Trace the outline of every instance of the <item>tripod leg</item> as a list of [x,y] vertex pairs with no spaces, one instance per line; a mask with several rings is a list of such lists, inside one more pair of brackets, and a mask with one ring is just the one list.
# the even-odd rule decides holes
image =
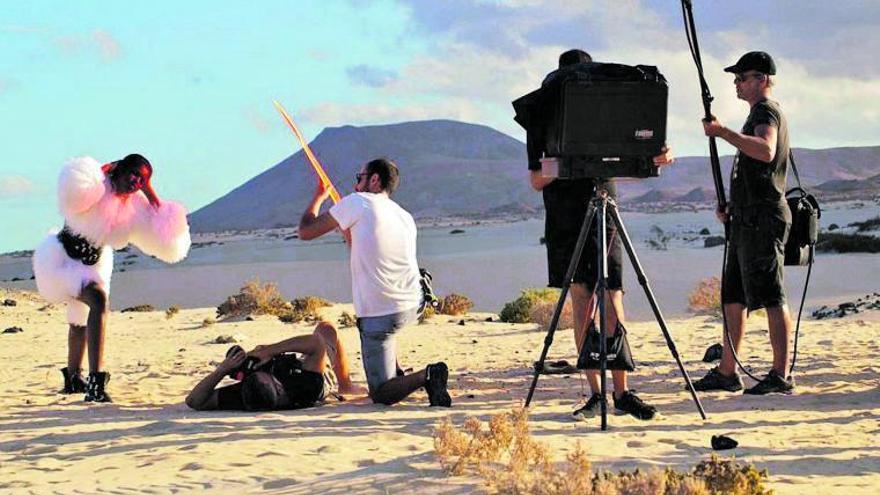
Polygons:
[[600,362],[600,392],[602,399],[600,404],[601,418],[601,430],[607,430],[607,328],[605,300],[606,296],[608,271],[607,266],[607,236],[606,230],[608,205],[607,196],[599,195],[596,200],[599,204],[597,223],[597,236],[599,240],[598,261],[598,277],[596,293],[598,309],[600,320],[599,326],[600,334],[599,358]]
[[617,210],[616,205],[612,205],[609,209],[612,218],[618,229],[619,234],[628,255],[638,278],[639,283],[643,288],[649,303],[666,341],[667,346],[676,362],[702,418],[706,420],[706,414],[693,386],[692,382],[680,358],[675,345],[668,330],[667,326],[657,302],[650,287],[650,285],[642,268],[627,232]]
[[591,203],[587,210],[565,277],[565,281],[561,290],[547,334],[544,341],[544,345],[538,363],[535,368],[533,378],[526,398],[525,407],[528,408],[531,402],[543,364],[553,340],[554,335],[558,325],[568,291],[578,266],[595,213],[595,208]]

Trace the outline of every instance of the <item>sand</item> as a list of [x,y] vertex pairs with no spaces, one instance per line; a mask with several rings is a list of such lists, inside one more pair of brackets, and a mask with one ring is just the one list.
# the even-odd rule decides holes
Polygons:
[[[0,307],[0,329],[18,325],[25,331],[0,337],[0,493],[192,493],[469,493],[480,488],[478,479],[445,477],[433,453],[432,428],[447,414],[460,423],[468,414],[487,419],[490,415],[522,404],[545,333],[532,324],[516,325],[484,321],[495,315],[481,313],[458,317],[439,316],[404,331],[399,341],[401,361],[409,368],[444,359],[452,370],[450,387],[455,406],[449,410],[429,408],[422,392],[391,408],[355,400],[307,410],[263,413],[194,412],[181,403],[188,390],[222,358],[228,345],[207,343],[220,335],[237,335],[245,348],[312,331],[309,324],[287,325],[269,317],[202,327],[203,320],[214,315],[214,308],[184,310],[169,320],[163,311],[144,313],[112,313],[107,342],[107,362],[115,404],[84,404],[79,396],[56,395],[67,351],[63,308],[48,308],[33,294],[0,290],[0,299],[15,298],[17,307]],[[741,442],[731,453],[770,471],[770,486],[780,494],[820,493],[865,494],[880,490],[880,393],[878,387],[880,323],[858,316],[804,323],[796,395],[756,397],[716,393],[701,394],[709,419],[701,421],[655,322],[630,323],[630,337],[639,367],[629,382],[645,400],[658,406],[661,415],[646,423],[627,416],[609,416],[610,430],[601,433],[597,420],[575,422],[570,415],[586,384],[576,376],[542,376],[530,414],[534,436],[550,444],[560,460],[579,441],[588,448],[594,465],[614,470],[666,465],[686,469],[710,454],[709,439],[714,434],[726,434]],[[670,319],[670,329],[691,376],[700,377],[710,366],[699,361],[706,347],[717,340],[720,324],[710,316]],[[763,374],[770,357],[764,320],[753,317],[745,343],[747,362]],[[339,332],[350,353],[357,381],[363,382],[356,329],[346,327]],[[561,331],[550,352],[553,358],[574,358],[570,331]],[[351,306],[340,304],[324,311],[331,322]]]

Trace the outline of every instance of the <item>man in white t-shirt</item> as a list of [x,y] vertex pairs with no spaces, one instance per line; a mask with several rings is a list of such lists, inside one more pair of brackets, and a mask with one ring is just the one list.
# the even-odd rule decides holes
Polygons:
[[362,348],[362,356],[371,398],[374,402],[390,405],[398,402],[420,388],[425,387],[431,406],[451,407],[451,399],[447,391],[448,369],[444,362],[428,365],[423,371],[398,377],[395,335],[401,328],[416,321],[424,305],[416,254],[416,226],[411,215],[389,197],[399,185],[399,170],[391,160],[380,158],[367,163],[356,176],[355,193],[343,198],[327,212],[319,214],[321,205],[329,196],[329,192],[320,181],[314,197],[301,218],[298,234],[301,240],[314,239],[338,228],[345,233],[351,246],[350,261],[353,298]]

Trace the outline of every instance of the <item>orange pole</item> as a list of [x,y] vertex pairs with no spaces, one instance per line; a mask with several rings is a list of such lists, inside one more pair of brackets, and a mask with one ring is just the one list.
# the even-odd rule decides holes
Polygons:
[[330,197],[334,204],[338,203],[340,196],[337,190],[328,177],[320,163],[315,156],[300,131],[284,108],[277,100],[272,100],[275,106],[288,126],[293,132],[299,141],[306,156],[325,188],[329,189],[330,193]]

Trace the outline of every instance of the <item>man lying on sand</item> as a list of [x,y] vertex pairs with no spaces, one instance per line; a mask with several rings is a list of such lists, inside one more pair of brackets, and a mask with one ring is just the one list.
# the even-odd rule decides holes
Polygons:
[[[341,394],[363,394],[365,391],[351,382],[347,358],[335,329],[330,323],[321,321],[316,327],[312,334],[294,337],[271,345],[259,346],[247,353],[240,347],[236,346],[230,349],[225,360],[218,365],[216,369],[200,381],[186,398],[186,404],[194,410],[245,410],[250,411],[296,409],[316,406],[333,395],[341,399]],[[227,375],[241,381],[231,385],[215,388]]]
[[302,240],[314,239],[338,228],[345,232],[351,247],[350,259],[353,299],[361,341],[362,356],[372,402],[389,405],[399,402],[420,388],[425,387],[431,406],[451,407],[451,398],[447,391],[448,369],[444,362],[435,363],[418,372],[398,377],[395,336],[402,328],[416,321],[425,304],[416,254],[416,227],[412,216],[390,198],[400,181],[398,167],[388,159],[381,158],[368,162],[356,176],[355,192],[343,198],[328,211],[319,215],[321,206],[331,193],[320,181],[314,197],[301,218],[298,233]]

